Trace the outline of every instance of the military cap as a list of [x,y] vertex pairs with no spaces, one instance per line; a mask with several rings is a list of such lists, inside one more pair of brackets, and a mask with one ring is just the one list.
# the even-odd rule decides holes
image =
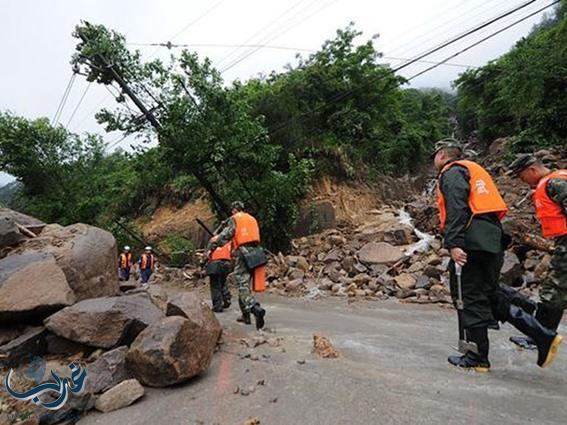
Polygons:
[[457,140],[453,138],[446,138],[436,142],[434,146],[434,150],[432,151],[431,158],[434,158],[437,153],[440,150],[446,148],[456,148],[460,150],[461,152],[463,151],[463,147],[461,143]]
[[245,210],[244,209],[244,205],[243,202],[239,201],[234,201],[231,205],[231,209],[235,209],[241,211]]
[[537,162],[536,157],[530,154],[521,154],[516,157],[516,159],[509,164],[508,169],[509,169],[508,174],[517,175],[530,166]]

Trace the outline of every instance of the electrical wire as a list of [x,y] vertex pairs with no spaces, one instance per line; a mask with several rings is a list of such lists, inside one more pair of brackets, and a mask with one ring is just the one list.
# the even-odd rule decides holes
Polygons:
[[528,19],[534,16],[559,3],[562,0],[557,0],[552,3],[533,12],[521,18],[491,34],[472,44],[447,57],[438,63],[431,66],[413,75],[406,79],[409,81],[418,77],[431,70],[436,68],[445,62],[450,60],[481,44],[494,37]]
[[[331,0],[323,5],[312,13],[305,16],[290,27],[276,34],[265,41],[261,45],[266,45],[272,41],[280,37],[304,22],[322,11],[339,0]],[[240,63],[246,59],[259,50],[262,47],[257,47],[242,56],[220,70],[221,75],[222,74]]]
[[68,98],[69,94],[74,83],[76,77],[76,73],[74,72],[73,72],[67,85],[63,95],[59,103],[58,107],[50,125],[55,126],[57,125]]
[[68,129],[70,124],[83,101],[91,85],[91,82],[89,82],[84,91],[78,102],[71,115],[65,127]]

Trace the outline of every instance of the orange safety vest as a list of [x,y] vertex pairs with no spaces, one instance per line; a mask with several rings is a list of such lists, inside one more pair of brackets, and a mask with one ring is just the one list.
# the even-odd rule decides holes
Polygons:
[[132,253],[121,253],[120,258],[120,268],[124,269],[129,268],[132,266]]
[[141,269],[144,270],[148,269],[153,269],[155,264],[155,256],[152,254],[142,254],[141,261]]
[[230,261],[231,259],[231,242],[228,242],[228,243],[221,247],[216,248],[210,255],[210,260],[213,261],[222,260],[226,260]]
[[466,160],[459,160],[447,164],[441,171],[438,182],[437,193],[437,201],[439,210],[440,226],[440,231],[444,230],[446,219],[446,213],[445,200],[442,192],[440,188],[441,175],[451,167],[458,164],[466,167],[470,175],[470,187],[468,203],[473,215],[477,215],[489,213],[496,213],[500,220],[508,213],[508,209],[495,184],[488,172],[478,164],[472,161]]
[[549,180],[557,178],[567,180],[567,170],[558,170],[544,177],[539,181],[536,189],[533,194],[533,199],[535,206],[537,217],[541,225],[543,236],[547,238],[553,238],[563,236],[567,234],[567,218],[560,205],[549,198],[546,190]]
[[235,232],[232,243],[235,250],[241,246],[248,243],[260,242],[260,233],[258,224],[256,219],[249,214],[242,212],[238,212],[232,216],[235,222]]

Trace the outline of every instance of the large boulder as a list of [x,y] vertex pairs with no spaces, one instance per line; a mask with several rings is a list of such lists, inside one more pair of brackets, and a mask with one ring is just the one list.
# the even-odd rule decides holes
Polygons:
[[75,296],[62,270],[57,264],[53,255],[49,253],[30,253],[32,254],[12,255],[0,260],[0,323],[21,323],[39,321],[56,311],[75,302]]
[[202,373],[209,367],[220,332],[210,330],[212,326],[205,327],[199,326],[198,321],[179,316],[171,316],[163,319],[151,325],[141,332],[131,346],[127,355],[128,368],[137,379],[145,385],[156,387],[163,387],[186,381],[193,377]]
[[129,344],[145,328],[163,317],[163,312],[151,302],[150,298],[145,294],[138,294],[115,297],[96,298],[81,301],[74,305],[63,309],[44,320],[46,327],[52,332],[67,339],[94,347],[109,348],[124,344]]
[[84,224],[80,223],[65,227],[54,225],[47,225],[39,237],[28,239],[19,244],[15,249],[11,251],[10,255],[26,253],[52,253],[65,275],[68,283],[74,293],[77,300],[107,296],[117,295],[119,291],[117,272],[116,242],[112,234],[104,230]]
[[130,377],[126,367],[126,355],[128,351],[128,346],[122,346],[102,354],[97,360],[88,366],[88,379],[86,385],[86,391],[96,394],[107,390]]
[[199,328],[203,334],[211,337],[211,341],[207,341],[208,346],[214,348],[222,330],[221,326],[215,315],[206,303],[199,297],[191,293],[180,293],[170,298],[167,303],[166,312],[166,316],[181,316],[186,318],[193,322],[195,326]]
[[383,242],[369,242],[362,247],[358,252],[358,257],[360,262],[368,264],[385,264],[394,263],[403,258],[403,252],[399,247]]

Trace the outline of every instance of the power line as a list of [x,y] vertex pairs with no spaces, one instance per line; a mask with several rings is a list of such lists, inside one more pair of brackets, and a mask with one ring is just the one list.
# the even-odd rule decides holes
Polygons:
[[76,73],[74,72],[73,72],[67,85],[63,95],[59,103],[58,107],[54,116],[51,124],[52,126],[56,126],[59,120],[62,110],[63,110],[68,98],[70,92],[76,77]]
[[[264,31],[268,29],[276,23],[282,18],[301,4],[306,0],[299,0],[281,14],[271,21],[266,25],[257,31],[245,40],[242,44],[246,44],[251,42],[255,37],[261,35]],[[237,49],[222,57],[216,64],[217,67],[226,60],[234,55],[238,49]]]
[[[492,14],[494,13],[494,9],[502,4],[509,2],[511,0],[504,0],[496,3],[494,0],[489,0],[481,4],[465,11],[455,18],[446,21],[430,30],[415,37],[413,41],[409,43],[401,43],[390,49],[383,49],[390,54],[395,54],[401,56],[407,54],[413,50],[420,48],[436,38],[441,33],[444,35],[455,27],[459,29],[462,28],[463,22],[469,22],[474,21],[486,12],[488,11]],[[487,5],[490,5],[488,9],[482,9],[482,11],[471,16],[470,13],[478,12],[477,11]],[[456,23],[458,25],[448,25]]]
[[67,130],[68,129],[70,124],[79,108],[83,101],[91,85],[91,82],[89,82],[84,91],[78,102],[71,115],[66,125]]
[[[171,37],[170,36],[170,40],[173,40],[184,32],[190,27],[198,22],[204,18],[224,2],[226,0],[220,0],[196,18],[195,19],[191,21],[180,30]],[[157,53],[159,49],[156,48],[150,55],[149,58],[152,58]]]
[[[309,19],[334,3],[339,0],[331,0],[323,5],[312,13],[304,17],[295,23],[290,27],[273,36],[265,41],[263,45],[268,43],[280,37],[291,30],[305,21]],[[258,47],[238,58],[228,65],[219,71],[221,74],[232,68],[259,50],[261,49]]]
[[450,60],[494,37],[495,36],[534,16],[559,3],[562,0],[556,0],[556,1],[529,14],[520,19],[519,19],[484,38],[451,55],[444,59],[439,63],[427,68],[412,76],[407,79],[409,81],[431,70],[436,68],[445,62]]
[[[258,47],[262,49],[270,49],[290,51],[312,53],[317,53],[319,50],[287,46],[273,45],[249,44],[244,45],[240,44],[228,44],[206,43],[175,44],[169,42],[167,43],[130,43],[128,44],[139,46],[156,46],[165,47],[169,49],[178,48],[204,47],[207,48],[254,48]],[[451,63],[445,63],[442,65],[466,68],[472,68],[477,67],[474,65]],[[387,56],[382,56],[379,58],[384,59],[400,61],[406,61],[411,59],[406,58]],[[436,63],[438,62],[421,60],[422,63]]]
[[[409,61],[390,70],[390,74],[394,74],[400,70],[405,68],[418,61],[423,59],[432,54],[443,49],[456,42],[467,37],[512,14],[526,7],[536,0],[531,0],[505,13],[499,15],[494,18],[475,27],[456,37],[454,37],[432,49],[418,55]],[[385,77],[381,75],[377,77],[369,80],[366,84],[339,94],[320,106],[314,108],[308,113],[313,113],[326,107],[331,103],[337,102],[370,85],[375,83]],[[282,130],[293,122],[296,118],[293,118],[272,129],[271,133],[272,135]],[[298,118],[301,118],[307,115],[307,111],[306,113],[300,114]]]

